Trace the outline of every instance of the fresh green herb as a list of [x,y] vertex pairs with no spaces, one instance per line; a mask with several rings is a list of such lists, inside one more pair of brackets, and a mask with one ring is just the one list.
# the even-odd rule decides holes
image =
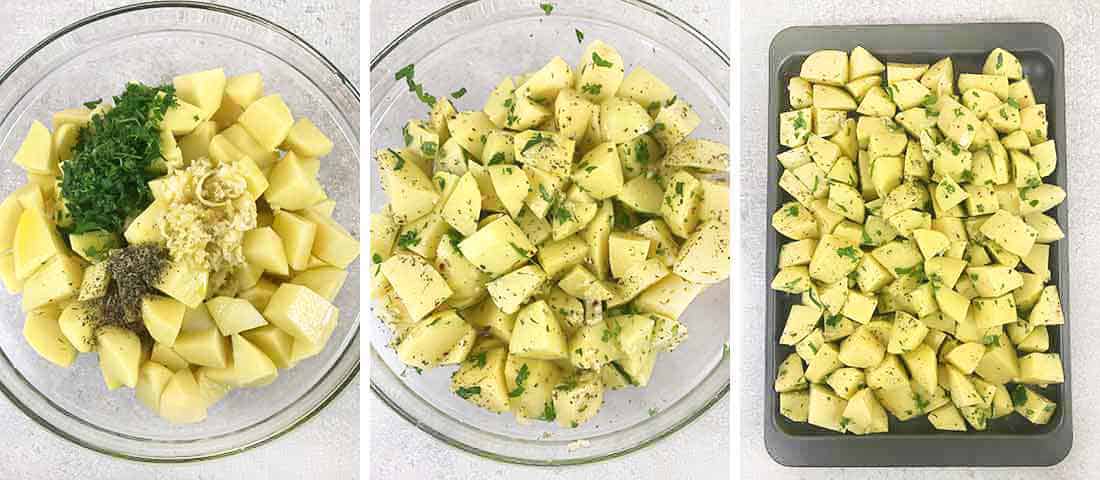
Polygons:
[[999,52],[997,56],[996,65],[996,69],[998,70],[1002,69],[1003,65],[1003,53]]
[[512,249],[523,258],[527,258],[531,256],[530,252],[518,246],[512,242],[508,242]]
[[447,236],[449,242],[455,250],[459,250],[459,245],[463,239],[461,235],[454,231],[449,231]]
[[554,203],[555,197],[549,193],[544,184],[539,184],[538,191],[539,189],[539,194],[542,200],[546,201],[548,203]]
[[915,392],[913,397],[917,407],[919,411],[924,412],[930,404],[930,399],[925,399],[920,395]]
[[553,142],[552,138],[548,136],[544,136],[540,133],[536,133],[535,136],[530,139],[526,142],[524,146],[521,150],[521,155],[525,155],[527,151],[531,148],[536,146],[543,142]]
[[437,179],[439,180],[438,181],[439,188],[442,192],[443,188],[444,190],[446,185],[446,181],[444,178],[441,177]]
[[554,421],[556,418],[556,412],[555,407],[553,402],[548,400],[544,406],[544,410],[542,414],[539,418],[539,420],[548,421]]
[[859,258],[856,248],[851,246],[847,246],[836,250],[836,254],[841,257],[845,257],[849,258],[852,262],[858,262]]
[[960,182],[968,183],[973,182],[974,177],[973,176],[973,172],[968,169],[962,172],[960,176]]
[[658,412],[659,411],[655,408],[649,408],[647,412],[649,417],[655,416]]
[[803,112],[799,111],[792,125],[797,130],[805,129],[807,125],[804,117]]
[[639,140],[635,145],[634,155],[636,161],[640,164],[644,165],[649,163],[650,159],[649,151],[647,142],[643,140]]
[[653,101],[645,108],[648,110],[653,110],[657,109],[661,107],[661,103],[658,101]]
[[405,248],[409,248],[414,246],[419,245],[420,241],[419,233],[415,230],[407,230],[398,237],[397,243],[399,247]]
[[830,328],[834,328],[838,326],[842,317],[840,314],[828,316],[824,319],[825,326]]
[[562,224],[573,219],[574,218],[572,212],[560,202],[558,202],[552,205],[549,212],[552,220],[556,221],[557,223]]
[[172,86],[153,87],[131,82],[122,94],[114,97],[115,107],[108,112],[93,115],[88,126],[79,129],[76,143],[72,149],[73,158],[61,164],[62,174],[60,193],[73,220],[69,233],[81,233],[98,230],[121,234],[126,219],[134,217],[152,203],[153,197],[147,183],[158,175],[151,167],[162,160],[159,131],[166,110],[178,103]]
[[570,391],[577,387],[577,380],[575,376],[569,376],[562,383],[555,386],[555,390],[566,391]]
[[437,144],[434,142],[425,142],[421,144],[421,150],[426,156],[430,157],[434,157],[437,150]]
[[1006,103],[1010,105],[1012,107],[1018,110],[1021,108],[1017,100],[1013,98],[1010,97],[1006,99]]
[[487,360],[486,355],[487,357],[487,352],[483,351],[469,358],[480,368],[485,366]]
[[581,87],[582,92],[592,95],[599,95],[602,89],[602,84],[587,83]]
[[1028,397],[1026,388],[1022,385],[1016,385],[1016,387],[1012,390],[1011,395],[1012,402],[1014,406],[1018,407],[1023,405],[1027,403]]
[[464,399],[468,399],[471,395],[477,395],[481,393],[481,386],[474,386],[472,387],[461,387],[457,389],[455,393],[460,397]]
[[675,190],[676,194],[682,196],[683,194],[684,186],[684,182],[677,182],[675,186]]
[[594,165],[590,165],[583,168],[586,173],[590,173],[594,171],[594,170],[598,167]]
[[372,254],[372,259],[373,263],[378,264],[383,262],[383,260],[380,254],[376,253]]
[[413,64],[409,64],[402,68],[395,73],[395,80],[405,79],[410,92],[414,92],[419,100],[431,107],[434,107],[437,98],[429,94],[424,91],[422,84],[415,82],[414,77],[415,73]]
[[403,138],[404,140],[404,145],[407,147],[411,145],[414,140],[408,129],[408,124],[402,127]]
[[488,165],[490,166],[504,163],[506,160],[504,152],[496,152],[490,159]]
[[861,244],[864,245],[871,245],[873,244],[873,240],[868,234],[866,229],[863,229],[861,237]]
[[83,105],[86,108],[90,109],[94,109],[99,105],[102,103],[102,99],[98,99],[92,101],[84,102]]
[[612,67],[613,63],[602,58],[601,58],[597,52],[593,51],[592,56],[593,63],[598,67]]
[[951,141],[949,145],[950,147],[953,155],[959,155],[961,151],[961,147],[956,143]]
[[578,29],[575,29],[575,32],[578,43],[582,43],[584,38],[584,33]]
[[387,149],[390,154],[397,158],[397,160],[394,165],[393,170],[397,171],[402,169],[404,165],[405,161],[403,157],[395,151],[391,149]]
[[668,100],[667,99],[665,106],[668,107],[672,106],[677,101],[678,97],[679,96],[675,95]]
[[550,15],[554,8],[553,4],[547,3],[542,3],[541,5],[540,3],[540,8],[544,11],[546,15]]
[[799,206],[797,205],[792,205],[786,209],[786,214],[791,217],[793,217],[798,216],[799,212]]
[[840,419],[840,426],[843,431],[847,431],[847,426],[851,423],[851,419],[847,417],[842,416]]
[[924,97],[922,104],[924,107],[929,108],[934,107],[938,101],[938,96],[930,94]]
[[450,96],[453,98],[458,99],[462,97],[467,93],[467,89],[464,87],[460,88],[460,89],[450,93]]
[[992,335],[987,335],[983,337],[982,343],[987,346],[991,346],[1000,347],[999,335],[990,334]]
[[613,338],[617,338],[621,332],[622,328],[621,324],[615,320],[608,320],[608,328],[605,328],[601,338],[603,342],[608,342]]
[[529,375],[529,370],[527,365],[525,362],[518,371],[515,380],[517,387],[508,393],[509,397],[514,398],[519,397],[524,392],[525,388],[524,384]]

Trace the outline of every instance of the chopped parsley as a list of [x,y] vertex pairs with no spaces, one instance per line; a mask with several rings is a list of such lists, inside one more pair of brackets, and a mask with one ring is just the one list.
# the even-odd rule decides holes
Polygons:
[[437,144],[434,142],[425,142],[421,144],[421,150],[425,155],[433,158],[437,150]]
[[643,140],[640,140],[636,143],[634,153],[635,159],[638,163],[643,164],[648,164],[650,159],[648,147],[648,143]]
[[614,338],[618,337],[622,329],[621,324],[614,320],[608,320],[608,328],[604,329],[601,339],[603,342],[607,342]]
[[521,154],[525,155],[528,150],[544,142],[553,142],[552,138],[548,136],[544,136],[540,133],[536,133],[535,136],[530,139],[526,142],[524,146],[521,150]]
[[505,158],[505,154],[502,152],[496,152],[490,159],[488,165],[491,166],[499,164],[505,163],[506,159]]
[[415,230],[408,230],[400,235],[397,241],[398,246],[407,249],[419,245],[420,241],[419,233]]
[[575,32],[578,43],[582,43],[584,38],[584,33],[578,29],[575,29]]
[[410,92],[414,92],[420,101],[433,108],[437,98],[429,94],[424,91],[422,84],[415,82],[414,77],[414,64],[409,64],[396,72],[395,76],[395,80],[405,79]]
[[540,3],[540,8],[544,11],[546,15],[550,15],[554,8],[554,5],[550,3],[542,3],[541,5]]
[[599,95],[602,89],[602,84],[586,83],[581,88],[582,92],[592,95]]
[[786,214],[789,216],[794,217],[799,215],[799,206],[797,205],[792,205],[786,209]]
[[601,58],[597,52],[593,51],[592,56],[593,63],[598,67],[612,67],[613,63],[602,58]]
[[404,165],[405,161],[403,157],[395,151],[391,149],[387,149],[389,153],[398,158],[394,165],[393,170],[397,171],[402,169]]
[[383,262],[383,260],[380,254],[376,253],[372,254],[372,259],[373,263],[378,264]]
[[462,387],[458,388],[455,392],[458,396],[464,399],[468,399],[470,396],[477,395],[481,393],[481,386],[474,386],[472,387]]
[[487,357],[486,359],[487,352],[483,351],[475,355],[470,357],[470,361],[474,362],[479,368],[486,366]]
[[467,89],[464,87],[460,88],[460,89],[450,93],[450,96],[453,98],[458,99],[462,97],[467,93]]
[[848,257],[851,261],[858,262],[859,258],[856,248],[851,246],[847,246],[836,250],[836,254],[841,257]]
[[1027,399],[1028,397],[1026,389],[1023,385],[1016,385],[1016,387],[1012,390],[1011,395],[1012,402],[1014,406],[1018,407],[1023,405],[1027,403]]
[[509,392],[508,397],[515,398],[523,394],[525,388],[524,384],[529,376],[529,370],[527,365],[525,362],[517,373],[515,381],[516,381],[516,388]]
[[1012,107],[1018,110],[1021,108],[1019,104],[1016,99],[1010,97],[1006,99],[1006,103],[1010,105]]
[[531,256],[531,252],[528,251],[518,246],[512,242],[508,242],[512,249],[518,254],[522,257],[527,258]]
[[547,401],[544,406],[544,410],[542,414],[539,418],[539,420],[548,421],[554,421],[556,418],[556,412],[555,407],[552,401]]

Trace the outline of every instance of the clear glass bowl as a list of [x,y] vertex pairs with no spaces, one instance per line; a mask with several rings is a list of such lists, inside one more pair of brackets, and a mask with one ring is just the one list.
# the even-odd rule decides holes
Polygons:
[[[480,110],[488,93],[503,76],[533,71],[557,54],[575,64],[582,51],[574,30],[583,31],[585,42],[600,38],[616,47],[630,67],[642,65],[662,78],[696,109],[704,122],[692,136],[726,142],[729,131],[728,57],[719,47],[687,23],[668,12],[644,2],[612,0],[555,0],[553,14],[545,15],[536,3],[499,0],[458,1],[424,18],[375,55],[371,63],[371,151],[402,144],[402,127],[408,119],[426,117],[427,109],[402,82],[394,82],[394,72],[410,63],[415,64],[416,80],[437,97],[465,87],[469,93],[454,102],[459,110]],[[524,464],[561,465],[600,461],[642,448],[690,423],[726,394],[729,387],[729,357],[725,350],[729,335],[730,300],[727,283],[712,286],[692,304],[682,319],[690,331],[689,339],[676,351],[659,356],[649,387],[608,392],[599,415],[577,429],[563,429],[549,423],[517,424],[512,415],[496,415],[472,405],[449,391],[450,368],[438,368],[419,375],[412,369],[405,369],[388,346],[392,332],[372,314],[369,325],[371,340],[371,388],[381,399],[418,428],[451,445],[493,459]],[[371,208],[377,212],[388,201],[377,180],[371,180]]]
[[[52,113],[94,99],[119,94],[129,79],[151,84],[169,83],[173,75],[221,66],[231,73],[262,72],[267,92],[280,92],[296,116],[309,116],[335,143],[334,152],[323,160],[322,183],[338,205],[334,217],[354,234],[359,228],[359,95],[357,89],[326,58],[296,35],[255,15],[225,7],[189,2],[169,2],[135,5],[98,14],[75,23],[46,38],[16,61],[0,78],[0,192],[6,195],[25,182],[25,173],[10,161],[34,119],[49,125]],[[181,462],[227,455],[245,450],[279,436],[318,412],[357,375],[359,366],[359,270],[355,264],[336,303],[342,313],[337,329],[323,353],[283,372],[269,387],[237,390],[210,409],[208,419],[200,424],[171,426],[137,402],[131,389],[106,390],[94,353],[81,355],[71,369],[58,368],[41,358],[24,342],[18,297],[0,292],[0,388],[12,403],[45,428],[81,446],[115,456],[151,462]]]

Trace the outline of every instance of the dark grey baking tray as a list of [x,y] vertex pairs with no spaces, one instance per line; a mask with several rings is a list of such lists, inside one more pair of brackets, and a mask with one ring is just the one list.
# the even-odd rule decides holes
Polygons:
[[[1067,324],[1051,330],[1051,351],[1061,352],[1066,382],[1040,391],[1058,403],[1059,408],[1048,425],[1034,425],[1016,414],[991,422],[987,432],[942,432],[934,430],[924,416],[905,422],[890,418],[890,433],[861,436],[838,434],[803,423],[792,422],[778,414],[778,398],[773,385],[779,363],[794,349],[778,343],[789,307],[799,301],[799,297],[767,289],[765,412],[765,442],[768,452],[778,463],[789,466],[1050,466],[1063,460],[1072,447],[1070,341],[1068,238],[1052,245],[1052,280],[1059,288]],[[776,274],[778,248],[783,239],[770,226],[770,215],[791,197],[778,188],[778,113],[790,109],[786,87],[788,79],[798,75],[802,61],[816,49],[847,49],[862,45],[884,62],[931,63],[945,56],[951,56],[958,72],[979,73],[989,51],[1001,46],[1019,57],[1039,103],[1046,103],[1050,137],[1056,141],[1058,164],[1054,175],[1046,180],[1067,188],[1067,153],[1065,135],[1064,46],[1061,35],[1049,25],[1037,23],[1001,23],[989,24],[846,26],[791,27],[779,33],[771,43],[769,76],[769,157],[752,161],[767,161],[768,178],[767,282]],[[1068,201],[1051,212],[1068,233]]]

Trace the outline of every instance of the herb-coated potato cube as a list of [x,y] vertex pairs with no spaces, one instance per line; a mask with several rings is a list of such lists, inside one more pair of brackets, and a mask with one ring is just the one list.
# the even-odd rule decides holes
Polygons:
[[1028,321],[1030,325],[1060,325],[1064,324],[1064,317],[1057,286],[1053,285],[1047,285],[1043,290],[1039,299],[1029,314]]
[[1056,410],[1057,404],[1035,392],[1030,388],[1018,384],[1012,392],[1012,402],[1015,407],[1015,411],[1033,423],[1041,425],[1048,423]]
[[567,88],[560,91],[554,103],[554,118],[559,132],[567,138],[576,141],[582,140],[589,126],[590,121],[593,115],[592,111],[596,106],[571,88]]
[[697,128],[702,120],[689,104],[680,99],[676,99],[671,105],[666,104],[658,113],[653,124],[653,136],[667,149],[671,148],[680,143]]
[[720,282],[728,278],[730,269],[729,234],[728,226],[721,222],[712,220],[702,224],[689,236],[680,249],[676,264],[672,268],[673,272],[691,282],[709,284]]
[[812,109],[806,108],[782,113],[779,118],[780,126],[780,134],[779,139],[781,145],[792,148],[803,145],[812,133],[813,119]]
[[790,266],[781,268],[771,282],[771,288],[776,290],[794,294],[798,294],[809,291],[813,285],[807,266]]
[[808,56],[801,65],[799,77],[811,82],[843,87],[849,80],[849,61],[847,52],[836,50],[819,50]]
[[505,313],[514,313],[518,311],[521,305],[529,299],[543,284],[548,276],[537,265],[527,265],[500,277],[488,283],[487,290],[494,303]]
[[445,310],[425,318],[414,325],[397,348],[398,357],[407,365],[423,368],[433,368],[441,364],[458,363],[463,361],[473,346],[477,332],[453,310]]
[[1019,365],[1020,369],[1018,382],[1024,384],[1058,384],[1064,382],[1064,377],[1060,355],[1057,353],[1031,353],[1019,358]]
[[780,400],[780,413],[785,417],[794,422],[805,422],[808,420],[809,408],[809,390],[802,390],[800,391],[784,392],[779,394]]
[[[600,126],[602,130],[602,138],[609,142],[618,143],[626,143],[654,128],[654,121],[648,114],[643,106],[630,99],[618,97],[612,97],[602,102],[600,106]],[[664,128],[659,128],[656,132],[657,139],[662,141],[662,131],[666,129],[684,127],[678,116],[671,116],[658,114],[657,121],[675,122],[671,124],[663,123]],[[693,125],[686,125],[687,130],[680,133],[679,140],[688,135],[698,122]],[[677,142],[664,145],[672,146]],[[688,108],[686,104],[681,108]]]
[[505,361],[508,356],[505,348],[491,348],[479,354],[468,357],[461,365],[451,379],[451,389],[459,396],[477,405],[496,413],[506,412],[510,407],[507,386],[505,382]]
[[573,173],[572,178],[574,182],[594,199],[600,200],[618,195],[623,187],[622,167],[617,149],[613,143],[604,143],[594,147],[585,154],[579,166]]
[[545,301],[539,300],[524,307],[518,312],[509,344],[509,351],[515,355],[533,359],[554,360],[568,358],[566,338],[557,317]]
[[837,432],[843,432],[842,420],[843,414],[847,406],[847,401],[833,393],[827,386],[817,385],[810,386],[808,422],[813,425]]
[[[624,79],[625,66],[622,58],[615,48],[599,40],[595,40],[585,48],[579,61],[579,72],[575,77],[575,88],[579,91],[589,100],[596,103],[600,103],[615,95],[619,89]],[[586,89],[585,85],[594,85]]]

